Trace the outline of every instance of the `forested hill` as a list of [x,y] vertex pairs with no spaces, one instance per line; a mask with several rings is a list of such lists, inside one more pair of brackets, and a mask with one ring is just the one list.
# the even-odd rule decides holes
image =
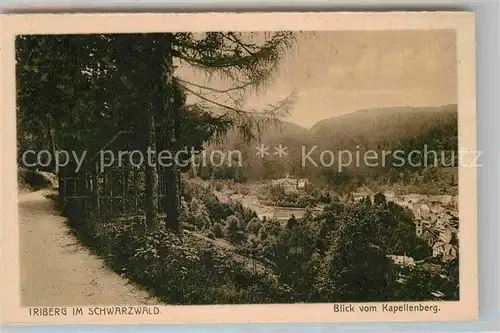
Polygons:
[[[316,151],[310,155],[317,160],[321,151],[327,149],[336,153],[343,150],[349,150],[354,153],[358,150],[362,152],[371,149],[378,151],[394,151],[400,149],[407,151],[416,150],[422,151],[426,144],[429,149],[456,150],[458,142],[457,104],[436,107],[398,107],[363,110],[323,120],[317,123],[308,129],[289,122],[282,122],[280,126],[271,124],[264,128],[262,136],[257,138],[248,145],[238,138],[235,132],[231,133],[218,148],[238,150],[242,151],[245,162],[243,173],[246,179],[266,179],[279,177],[288,173],[298,176],[313,177],[321,170],[302,170],[301,165],[302,149],[309,151],[312,147],[317,146]],[[270,147],[269,153],[264,160],[255,157],[255,147],[261,144]],[[287,148],[287,155],[280,158],[272,154],[280,143]],[[364,172],[362,167],[357,170],[351,170],[351,173]]]
[[410,137],[417,136],[436,127],[451,124],[457,125],[457,104],[438,107],[399,107],[363,110],[323,120],[315,124],[310,130],[310,141],[322,145],[326,144],[341,148],[357,145],[374,148],[383,147],[394,147],[396,143]]
[[[255,142],[272,143],[282,140],[292,139],[305,144],[329,145],[333,148],[343,148],[355,144],[364,146],[383,145],[387,144],[392,147],[395,143],[411,137],[420,135],[424,132],[443,125],[451,125],[457,126],[457,105],[453,104],[437,107],[399,107],[362,110],[339,116],[321,120],[308,129],[296,124],[284,120],[279,124],[270,123],[262,129],[261,139],[256,138]],[[235,130],[227,136],[225,144],[231,147],[231,143],[238,143],[239,139]]]

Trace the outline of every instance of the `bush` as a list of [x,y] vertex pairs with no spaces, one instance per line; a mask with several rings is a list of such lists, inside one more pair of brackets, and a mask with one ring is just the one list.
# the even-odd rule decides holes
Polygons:
[[254,218],[256,218],[258,217],[256,212],[250,209],[245,207],[243,210],[243,213],[244,227],[246,227],[246,224]]
[[246,227],[246,231],[251,234],[256,235],[258,235],[260,228],[261,230],[262,225],[259,219],[257,218],[252,218],[249,222]]
[[[111,268],[135,282],[147,287],[156,297],[168,304],[222,304],[283,302],[290,298],[288,290],[279,285],[276,279],[268,272],[257,272],[246,265],[233,259],[234,255],[221,248],[215,247],[212,243],[189,234],[185,234],[181,237],[163,229],[146,230],[143,218],[117,221],[82,223],[78,221],[71,221],[70,225],[77,236],[95,251],[98,255],[102,256]],[[211,239],[211,231],[205,233]]]
[[282,230],[283,229],[279,221],[275,219],[270,219],[265,222],[260,229],[258,235],[260,240],[265,240],[269,238],[272,238],[277,237]]
[[239,221],[240,227],[242,223],[240,222],[244,221],[244,217],[242,213],[240,211],[236,211],[235,210],[234,215],[237,219]]
[[309,206],[315,206],[319,201],[316,196],[310,194],[299,192],[301,193],[285,193],[283,189],[278,187],[274,187],[270,189],[269,204],[285,207],[305,208]]
[[226,221],[226,225],[224,231],[224,237],[228,240],[235,242],[239,240],[240,236],[241,235],[237,233],[239,232],[241,228],[239,220],[235,215],[232,215],[228,217]]
[[[192,198],[191,202],[187,203],[182,197],[181,200],[181,208],[180,215],[179,219],[182,224],[195,226],[195,229],[204,230],[211,227],[212,223],[211,221],[209,212],[205,205],[199,200],[195,198]],[[187,227],[186,229],[191,230],[190,226],[189,229]]]
[[187,223],[181,223],[182,228],[186,230],[193,231],[197,231],[197,227],[194,225]]
[[37,190],[45,188],[52,187],[56,186],[57,181],[55,180],[56,176],[45,172],[40,172],[23,168],[18,168],[18,183],[20,188],[25,189],[30,189]]
[[224,235],[223,230],[223,225],[219,222],[218,222],[213,225],[211,230],[216,238],[223,238]]
[[325,204],[330,204],[332,201],[332,199],[329,192],[325,192],[327,193],[322,193],[319,197],[319,201]]
[[230,205],[225,203],[218,202],[214,202],[206,205],[209,212],[211,220],[216,221],[218,221],[222,219],[226,219],[228,216],[233,215],[234,212]]
[[211,232],[213,231],[207,229],[207,230],[204,231],[204,235],[209,238],[212,239],[216,239],[216,237],[214,233],[215,232]]

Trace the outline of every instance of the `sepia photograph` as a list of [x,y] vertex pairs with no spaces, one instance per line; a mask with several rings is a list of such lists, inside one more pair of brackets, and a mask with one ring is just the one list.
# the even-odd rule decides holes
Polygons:
[[[17,199],[18,297],[23,316],[46,320],[68,316],[167,316],[164,306],[329,304],[331,314],[357,313],[374,315],[438,316],[447,304],[475,303],[475,170],[479,153],[475,151],[473,81],[462,85],[459,66],[474,66],[468,58],[460,61],[459,37],[454,26],[362,29],[362,22],[357,23],[358,29],[291,29],[287,26],[253,30],[244,26],[232,29],[228,26],[158,31],[50,32],[17,33],[12,38],[12,62],[15,120],[17,191],[12,193],[12,203]],[[464,285],[464,270],[473,269]],[[462,112],[474,121],[465,123]]]

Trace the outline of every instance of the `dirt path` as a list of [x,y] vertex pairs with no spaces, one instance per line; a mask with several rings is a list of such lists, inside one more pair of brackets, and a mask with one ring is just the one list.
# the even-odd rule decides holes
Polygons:
[[21,283],[21,306],[74,306],[160,304],[145,291],[132,284],[107,268],[102,260],[92,254],[84,247],[78,244],[74,236],[70,234],[64,218],[58,215],[54,210],[52,202],[44,196],[49,191],[39,191],[19,195]]

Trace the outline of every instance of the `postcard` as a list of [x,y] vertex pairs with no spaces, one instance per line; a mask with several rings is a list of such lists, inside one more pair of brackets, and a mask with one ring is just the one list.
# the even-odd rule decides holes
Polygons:
[[331,322],[475,320],[478,315],[476,171],[480,154],[476,147],[474,14],[469,12],[383,12],[275,13],[79,14],[10,14],[1,16],[2,134],[2,321],[9,324]]

